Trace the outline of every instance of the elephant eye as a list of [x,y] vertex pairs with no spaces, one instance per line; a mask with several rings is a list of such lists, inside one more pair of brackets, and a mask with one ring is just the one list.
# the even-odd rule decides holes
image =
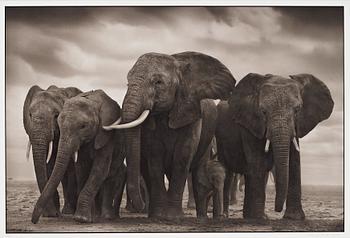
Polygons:
[[83,124],[79,127],[82,129],[86,128],[86,126],[87,125]]
[[156,79],[154,82],[155,85],[161,85],[163,83],[161,79]]

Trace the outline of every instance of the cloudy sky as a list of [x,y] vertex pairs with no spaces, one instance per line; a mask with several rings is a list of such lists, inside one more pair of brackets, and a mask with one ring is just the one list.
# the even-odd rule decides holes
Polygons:
[[30,87],[35,84],[45,88],[53,84],[61,87],[75,86],[84,91],[94,89],[103,89],[113,98],[121,104],[126,91],[126,75],[138,57],[147,52],[175,53],[189,50],[202,52],[216,57],[228,67],[237,80],[252,72],[263,74],[270,73],[286,76],[299,73],[311,73],[326,83],[330,89],[335,103],[335,108],[330,118],[320,124],[310,133],[301,140],[302,184],[315,184],[341,185],[343,164],[342,132],[343,102],[343,8],[257,7],[209,7],[96,7],[92,8],[74,7],[46,8],[42,7],[12,8],[6,7],[6,114],[7,142],[7,168],[8,176],[16,179],[35,179],[32,161],[27,162],[25,158],[25,149],[28,138],[24,130],[22,120],[22,110],[25,97]]

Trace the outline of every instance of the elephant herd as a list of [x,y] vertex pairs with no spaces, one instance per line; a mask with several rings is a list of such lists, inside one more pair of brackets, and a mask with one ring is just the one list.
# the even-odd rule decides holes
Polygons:
[[[230,190],[234,174],[243,174],[245,182],[243,218],[265,219],[265,189],[269,171],[274,168],[276,194],[274,211],[281,212],[286,202],[284,217],[291,219],[305,219],[301,201],[301,179],[299,139],[309,133],[317,124],[330,116],[334,105],[329,89],[324,83],[311,74],[298,74],[287,78],[270,74],[264,75],[249,73],[237,84],[229,69],[218,60],[208,55],[195,52],[185,52],[172,55],[149,53],[140,56],[127,75],[128,87],[121,109],[118,104],[102,90],[83,92],[74,87],[62,88],[51,86],[45,90],[37,86],[31,87],[26,97],[23,109],[24,128],[29,137],[27,158],[32,147],[35,173],[40,193],[32,214],[32,222],[37,223],[41,215],[51,217],[57,216],[61,213],[74,214],[74,220],[81,222],[93,222],[96,217],[111,219],[119,216],[119,210],[125,184],[130,205],[137,211],[146,210],[149,218],[177,218],[183,216],[182,201],[186,178],[191,175],[197,218],[206,218],[209,197],[213,196],[213,218],[220,218],[228,214]],[[57,187],[62,182],[64,205],[61,212]],[[145,210],[145,190],[149,201]],[[166,188],[164,181],[165,175],[169,182]],[[216,106],[214,99],[221,100]]]

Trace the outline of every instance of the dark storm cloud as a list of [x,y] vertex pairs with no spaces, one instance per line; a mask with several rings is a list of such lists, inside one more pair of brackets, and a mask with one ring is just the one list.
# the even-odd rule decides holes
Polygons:
[[231,26],[233,26],[233,19],[232,12],[230,12],[230,8],[224,7],[206,7],[206,10],[214,17],[217,22],[223,22],[228,25]]
[[316,37],[333,39],[338,37],[342,33],[343,29],[343,7],[275,7],[274,9],[282,14],[281,20],[281,24],[285,32],[289,32],[306,36],[311,36]]
[[6,7],[6,21],[9,22],[13,21],[16,22],[20,22],[28,24],[39,25],[44,25],[54,27],[56,26],[69,27],[80,25],[87,25],[96,23],[92,9],[87,7]]

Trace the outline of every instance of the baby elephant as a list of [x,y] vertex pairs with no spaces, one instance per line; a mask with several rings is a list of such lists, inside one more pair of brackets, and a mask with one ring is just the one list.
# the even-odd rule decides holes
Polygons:
[[223,218],[223,192],[225,177],[225,169],[223,165],[217,160],[217,154],[213,154],[213,153],[210,147],[205,155],[208,159],[201,164],[198,170],[199,178],[198,184],[193,184],[193,189],[198,191],[193,194],[198,194],[196,205],[197,217],[202,219],[207,217],[208,204],[212,195],[213,198],[213,219],[219,219]]
[[[108,125],[116,120],[120,117],[121,110],[118,104],[114,101],[101,90],[97,90],[80,94],[66,101],[58,118],[58,123],[60,132],[60,136],[56,161],[52,174],[35,206],[32,216],[32,222],[36,224],[44,209],[47,202],[52,196],[63,176],[72,157],[74,158],[77,180],[77,190],[79,194],[74,219],[80,222],[93,222],[94,214],[100,212],[102,218],[112,218],[118,215],[122,192],[125,184],[126,170],[123,161],[125,157],[124,140],[120,131],[115,130],[111,131],[102,130],[102,125]],[[95,208],[95,198],[99,191],[98,201],[103,204]],[[119,194],[119,197],[115,199],[115,194]]]

